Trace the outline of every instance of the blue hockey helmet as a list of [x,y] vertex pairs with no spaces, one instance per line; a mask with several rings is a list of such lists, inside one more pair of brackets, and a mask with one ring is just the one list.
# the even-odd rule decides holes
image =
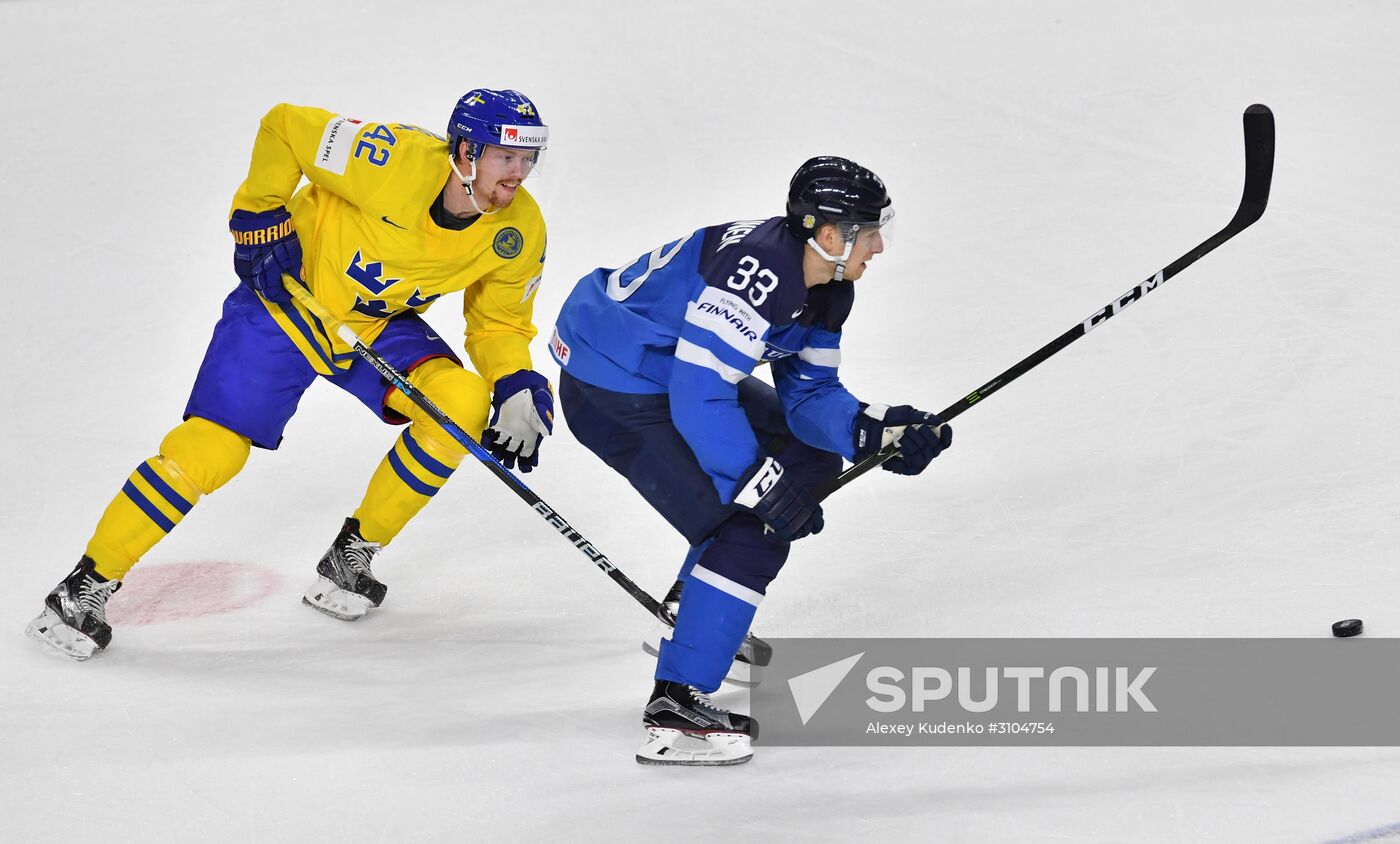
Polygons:
[[[796,171],[790,183],[786,209],[786,225],[793,234],[804,240],[824,258],[836,264],[835,280],[842,280],[856,238],[862,231],[884,229],[894,218],[893,206],[883,181],[870,170],[848,159],[835,156],[820,156],[808,160]],[[836,226],[844,243],[842,255],[830,255],[815,239],[816,232],[824,225]]]
[[464,94],[454,108],[448,123],[447,136],[451,144],[451,152],[455,157],[459,141],[468,141],[468,158],[476,160],[486,145],[543,151],[547,147],[548,131],[532,101],[519,91],[478,88]]

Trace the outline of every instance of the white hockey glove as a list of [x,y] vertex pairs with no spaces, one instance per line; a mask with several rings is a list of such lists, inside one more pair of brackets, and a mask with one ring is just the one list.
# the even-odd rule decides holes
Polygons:
[[507,468],[518,468],[523,473],[530,473],[538,464],[538,449],[544,437],[552,433],[553,413],[553,394],[551,385],[545,377],[531,370],[520,370],[497,381],[492,401],[493,411],[490,424],[482,434],[482,445]]

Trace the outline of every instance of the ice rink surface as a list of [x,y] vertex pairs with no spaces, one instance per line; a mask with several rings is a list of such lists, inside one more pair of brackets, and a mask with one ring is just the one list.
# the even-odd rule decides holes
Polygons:
[[[391,590],[383,611],[359,624],[340,624],[299,605],[313,568],[395,435],[332,387],[312,387],[279,452],[255,452],[241,478],[207,500],[135,569],[112,605],[114,647],[81,666],[41,651],[21,634],[44,594],[78,557],[102,508],[177,419],[222,300],[234,284],[225,219],[261,114],[281,100],[441,129],[456,98],[473,86],[521,88],[537,102],[553,133],[546,169],[529,183],[550,224],[549,265],[535,313],[545,336],[572,282],[595,266],[616,266],[702,224],[778,214],[792,169],[815,153],[852,156],[885,177],[899,212],[897,238],[867,272],[844,342],[843,382],[868,400],[943,408],[1223,226],[1240,198],[1243,108],[1265,102],[1277,113],[1278,151],[1272,203],[1263,220],[1133,309],[958,420],[956,446],[919,480],[875,472],[828,502],[826,532],[798,545],[755,626],[767,636],[1316,637],[1336,618],[1364,617],[1368,636],[1400,636],[1400,490],[1396,148],[1400,6],[1386,2],[948,3],[233,3],[0,1],[0,96],[7,128],[0,177],[8,384],[2,453],[5,596],[0,612],[0,840],[97,841],[770,840],[1312,842],[1400,837],[1400,750],[1389,748],[762,748],[751,764],[728,770],[656,770],[633,763],[652,663],[637,647],[648,617],[482,469],[469,463],[375,565]],[[529,483],[646,589],[664,592],[684,551],[678,537],[561,426]],[[443,332],[460,332],[460,308],[445,300],[429,316]],[[554,376],[541,338],[536,364]]]

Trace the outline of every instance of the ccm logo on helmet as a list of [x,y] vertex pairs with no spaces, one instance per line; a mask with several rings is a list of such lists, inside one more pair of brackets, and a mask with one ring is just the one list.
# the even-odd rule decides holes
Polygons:
[[532,146],[543,147],[547,143],[548,133],[547,128],[536,126],[517,126],[507,125],[501,127],[500,138],[503,145],[522,146]]

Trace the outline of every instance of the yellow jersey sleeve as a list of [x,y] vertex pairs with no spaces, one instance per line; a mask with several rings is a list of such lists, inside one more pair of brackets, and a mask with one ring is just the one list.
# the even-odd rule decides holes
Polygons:
[[[373,342],[389,319],[408,310],[421,312],[444,294],[464,291],[465,349],[477,372],[489,383],[518,370],[532,368],[529,344],[538,332],[533,323],[534,297],[542,276],[546,230],[539,207],[523,186],[511,206],[459,230],[439,227],[429,210],[452,176],[446,140],[411,124],[362,121],[312,107],[278,104],[263,117],[254,143],[248,175],[235,194],[232,210],[260,212],[286,206],[292,214],[303,249],[303,277],[315,296],[366,342]],[[328,375],[350,366],[356,355],[296,303],[284,306],[265,303],[272,315],[317,372]]]
[[500,378],[522,369],[533,369],[528,345],[538,332],[532,319],[535,295],[542,281],[546,247],[546,232],[542,216],[536,207],[531,214],[494,233],[492,248],[503,257],[518,249],[517,254],[495,267],[464,292],[464,315],[466,323],[466,350],[476,370],[491,386]]
[[404,179],[414,183],[421,174],[400,171],[414,168],[414,157],[392,154],[400,137],[386,125],[337,115],[324,109],[282,103],[272,108],[262,119],[254,143],[248,175],[235,194],[231,210],[264,211],[288,205],[303,176],[313,184],[318,185],[361,208],[375,208],[380,194],[394,194],[393,186]]

